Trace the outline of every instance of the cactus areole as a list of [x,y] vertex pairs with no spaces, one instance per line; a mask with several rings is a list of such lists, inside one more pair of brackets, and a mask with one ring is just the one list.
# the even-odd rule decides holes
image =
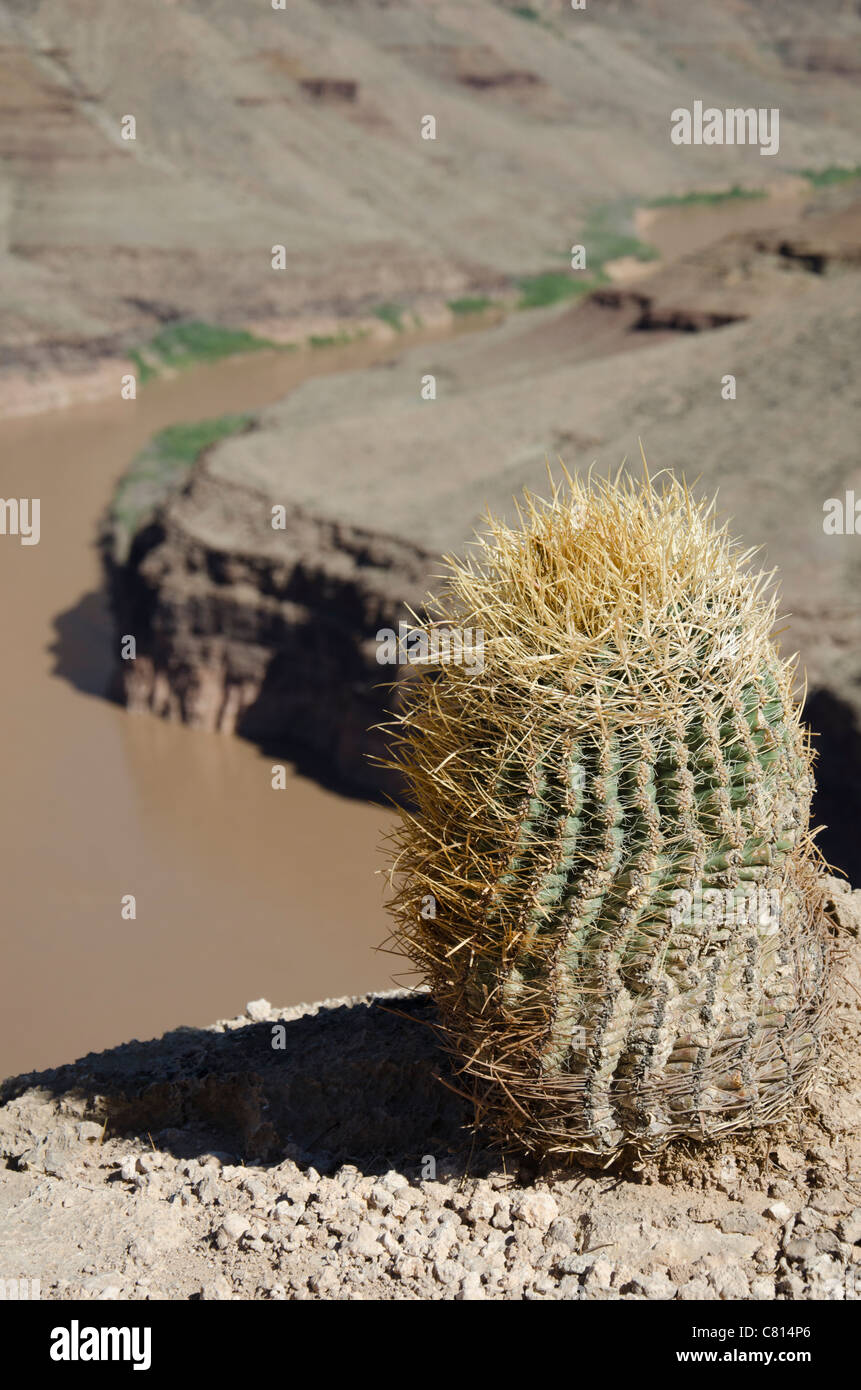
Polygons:
[[394,938],[433,993],[458,1087],[474,1097],[477,1125],[508,1147],[595,1163],[654,1151],[676,1136],[704,1138],[781,1119],[808,1088],[816,1071],[830,999],[830,936],[823,912],[819,856],[809,832],[812,754],[792,691],[795,663],[781,660],[771,640],[777,610],[771,582],[715,521],[712,506],[697,502],[676,479],[577,483],[566,476],[547,502],[526,494],[516,527],[491,520],[465,560],[449,559],[445,587],[428,604],[434,622],[481,631],[483,662],[428,664],[409,679],[394,725],[394,760],[410,786],[412,803],[394,836]]

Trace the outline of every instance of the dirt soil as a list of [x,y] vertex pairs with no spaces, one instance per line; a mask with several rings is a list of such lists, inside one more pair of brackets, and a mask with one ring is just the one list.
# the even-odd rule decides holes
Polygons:
[[0,1270],[5,1278],[40,1279],[42,1297],[57,1299],[843,1299],[861,1296],[861,1091],[861,895],[832,880],[829,912],[846,947],[826,1064],[808,1102],[788,1124],[702,1146],[680,1143],[631,1170],[538,1170],[487,1151],[468,1129],[466,1103],[437,1079],[450,1074],[436,1043],[430,997],[399,992],[278,1009],[259,999],[243,1015],[203,1030],[181,1028],[147,1043],[134,1042],[56,1069],[11,1079],[0,1090]]

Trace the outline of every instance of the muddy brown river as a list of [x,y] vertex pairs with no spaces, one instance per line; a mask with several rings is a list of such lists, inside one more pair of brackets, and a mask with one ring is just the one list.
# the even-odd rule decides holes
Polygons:
[[[360,367],[393,355],[392,345],[365,343],[313,353],[262,354],[191,371],[147,387],[136,402],[110,401],[0,422],[2,497],[41,499],[41,536],[37,545],[23,545],[15,535],[0,535],[2,770],[0,852],[5,961],[0,976],[0,1076],[64,1062],[132,1038],[147,1038],[179,1024],[202,1025],[242,1011],[247,1001],[262,997],[284,1004],[391,986],[403,963],[375,950],[387,936],[380,842],[394,815],[385,808],[339,797],[291,772],[286,790],[271,789],[271,762],[249,743],[127,713],[104,698],[114,640],[93,542],[96,525],[116,479],[153,432],[169,424],[263,406],[309,375]],[[136,918],[123,918],[123,896],[134,895]]]

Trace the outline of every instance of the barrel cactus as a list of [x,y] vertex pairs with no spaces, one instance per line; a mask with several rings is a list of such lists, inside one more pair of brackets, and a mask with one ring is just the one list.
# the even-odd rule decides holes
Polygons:
[[457,1087],[472,1096],[478,1126],[509,1148],[598,1164],[657,1150],[675,1136],[707,1137],[783,1119],[815,1076],[830,1000],[831,952],[820,884],[820,860],[809,829],[813,757],[793,694],[794,660],[782,661],[771,639],[776,613],[773,585],[686,487],[673,479],[577,483],[566,475],[547,501],[525,494],[516,528],[492,519],[467,560],[449,559],[444,588],[428,602],[426,635],[464,629],[481,634],[481,661],[448,661],[425,641],[423,664],[409,674],[394,723],[394,760],[411,792],[394,837],[394,939],[434,996]]

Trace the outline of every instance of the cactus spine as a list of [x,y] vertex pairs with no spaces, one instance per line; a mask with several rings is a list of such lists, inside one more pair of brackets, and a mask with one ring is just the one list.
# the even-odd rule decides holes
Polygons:
[[[446,588],[429,604],[439,623],[477,627],[484,637],[481,669],[439,662],[409,681],[395,724],[397,765],[414,799],[395,836],[394,939],[430,986],[461,1081],[474,1096],[477,1122],[504,1143],[536,1152],[609,1163],[623,1152],[655,1150],[675,1135],[704,1137],[781,1118],[814,1075],[830,998],[830,942],[822,911],[818,856],[810,836],[811,754],[792,693],[794,662],[780,660],[770,638],[776,615],[770,575],[750,572],[749,558],[714,521],[713,512],[674,480],[579,484],[567,477],[548,502],[526,495],[517,529],[495,521],[466,561],[450,559]],[[422,911],[431,894],[436,914]]]

